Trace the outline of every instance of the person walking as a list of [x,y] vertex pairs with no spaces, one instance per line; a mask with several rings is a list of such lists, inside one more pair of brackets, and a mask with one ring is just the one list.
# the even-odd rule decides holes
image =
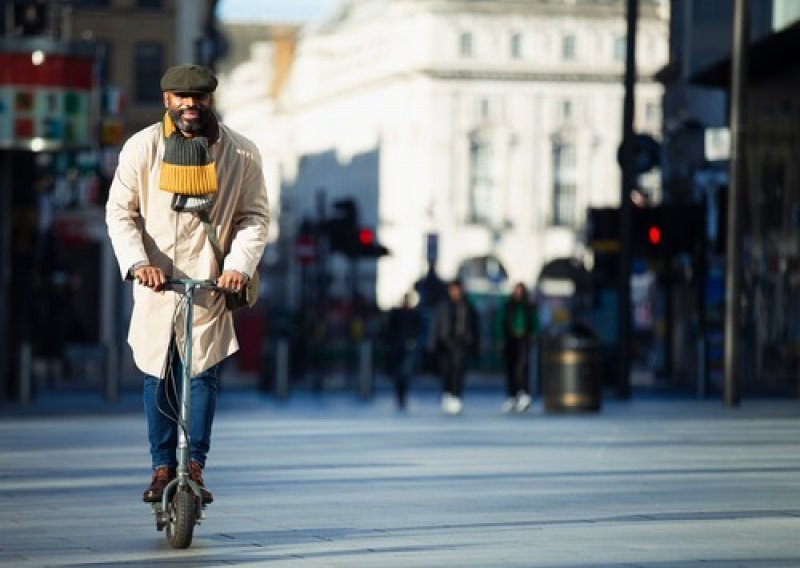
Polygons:
[[390,352],[390,372],[394,379],[395,397],[398,409],[402,410],[406,408],[407,394],[410,380],[414,372],[419,341],[422,331],[422,320],[411,293],[406,293],[403,297],[401,305],[390,310],[387,320],[386,336]]
[[527,289],[523,283],[519,282],[514,285],[511,296],[503,307],[502,316],[502,325],[504,346],[506,399],[502,406],[503,412],[525,412],[530,406],[532,401],[529,385],[530,353],[530,342],[536,330],[534,306],[529,298]]
[[447,284],[447,297],[436,306],[429,336],[429,348],[434,351],[443,380],[442,409],[445,414],[459,414],[463,407],[463,388],[467,356],[476,350],[479,344],[478,316],[476,311],[465,295],[460,281],[454,280]]
[[[240,291],[257,269],[266,244],[269,220],[268,204],[260,154],[252,142],[219,122],[215,114],[213,94],[219,81],[210,69],[190,63],[169,68],[160,80],[165,113],[160,121],[132,135],[122,148],[106,206],[106,224],[123,279],[136,280],[128,339],[136,365],[144,374],[144,403],[153,473],[142,499],[147,502],[160,502],[165,486],[176,476],[177,416],[176,394],[169,382],[182,375],[182,333],[173,320],[180,296],[164,290],[168,278],[213,279],[222,290]],[[232,315],[225,305],[224,294],[198,292],[195,298],[193,346],[191,363],[190,478],[200,486],[203,503],[210,503],[214,498],[201,477],[210,445],[221,361],[239,350]],[[209,220],[225,257],[220,267],[200,216]]]

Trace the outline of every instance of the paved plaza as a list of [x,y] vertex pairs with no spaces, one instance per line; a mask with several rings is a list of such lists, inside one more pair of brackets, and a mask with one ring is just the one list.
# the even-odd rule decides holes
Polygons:
[[222,392],[213,443],[205,478],[216,497],[188,550],[173,550],[156,528],[149,507],[139,500],[149,477],[144,422],[134,392],[110,408],[77,394],[50,394],[29,408],[0,410],[0,566],[90,566],[445,567],[785,567],[800,567],[800,402],[793,400],[745,400],[739,409],[725,409],[719,401],[635,396],[629,401],[607,400],[599,413],[568,415],[546,414],[538,403],[525,415],[502,415],[499,392],[468,393],[462,416],[442,416],[434,391],[415,394],[406,413],[397,412],[387,392],[365,402],[348,392],[319,395],[295,393],[285,404],[250,390]]

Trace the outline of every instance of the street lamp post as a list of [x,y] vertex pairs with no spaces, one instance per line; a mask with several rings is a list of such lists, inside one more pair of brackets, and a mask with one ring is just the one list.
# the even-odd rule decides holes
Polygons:
[[741,215],[740,211],[741,193],[745,183],[745,166],[746,102],[748,71],[749,27],[750,0],[736,0],[734,7],[733,34],[731,65],[731,93],[730,116],[731,148],[729,171],[730,182],[728,190],[726,246],[726,281],[724,343],[724,404],[732,408],[740,404],[740,367],[737,355],[740,335],[741,245]]
[[631,264],[631,194],[635,187],[636,177],[634,158],[635,148],[633,124],[634,120],[634,92],[636,77],[636,25],[638,17],[638,0],[627,0],[627,21],[626,62],[624,80],[623,127],[621,159],[622,175],[620,210],[620,243],[618,287],[619,292],[618,305],[618,320],[619,332],[617,350],[617,377],[616,390],[619,398],[626,399],[630,397],[631,290],[630,286]]

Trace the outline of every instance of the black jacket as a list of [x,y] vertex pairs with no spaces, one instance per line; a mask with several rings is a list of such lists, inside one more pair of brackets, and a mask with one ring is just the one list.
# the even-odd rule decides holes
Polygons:
[[448,299],[438,303],[434,313],[429,340],[429,347],[434,349],[459,347],[473,349],[478,346],[479,333],[477,313],[471,303],[465,299],[456,304]]

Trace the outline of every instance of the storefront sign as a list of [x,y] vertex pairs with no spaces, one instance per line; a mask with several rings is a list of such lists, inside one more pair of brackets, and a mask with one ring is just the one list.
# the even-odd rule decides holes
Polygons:
[[88,147],[91,142],[90,122],[94,56],[83,49],[71,49],[67,43],[51,41],[5,42],[0,46],[0,147],[40,151]]

